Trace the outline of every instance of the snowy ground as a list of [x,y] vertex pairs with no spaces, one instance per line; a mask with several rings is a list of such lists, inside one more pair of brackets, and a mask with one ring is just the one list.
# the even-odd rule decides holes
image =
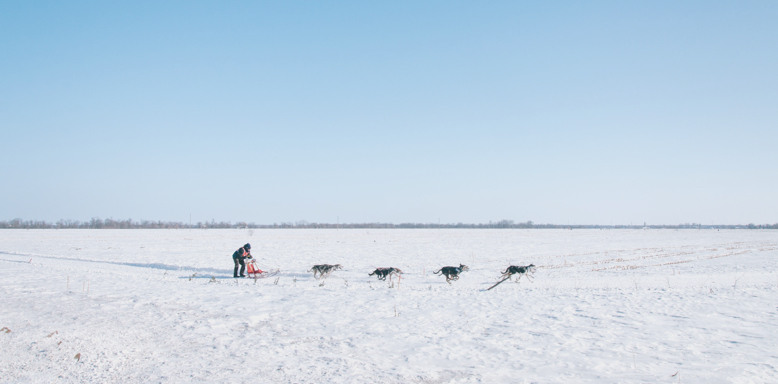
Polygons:
[[[778,381],[778,231],[737,230],[360,230],[0,230],[0,326],[11,330],[0,334],[0,382],[67,382],[90,383],[137,382],[366,383],[589,383],[765,383]],[[278,278],[233,280],[231,253],[245,242],[251,242],[262,266],[281,268]],[[508,265],[537,264],[534,282],[506,283],[486,292]],[[366,276],[373,268],[395,266],[406,272],[400,283],[380,282]],[[472,269],[451,285],[430,271],[461,262]],[[305,270],[318,263],[340,263],[345,267],[320,284]]]

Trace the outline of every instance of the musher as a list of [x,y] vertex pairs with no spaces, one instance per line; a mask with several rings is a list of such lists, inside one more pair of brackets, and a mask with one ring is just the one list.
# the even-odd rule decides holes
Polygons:
[[[245,277],[245,264],[244,260],[253,258],[250,253],[251,245],[248,243],[242,247],[235,251],[232,256],[234,263],[234,278]],[[238,269],[240,265],[240,275],[238,275]]]

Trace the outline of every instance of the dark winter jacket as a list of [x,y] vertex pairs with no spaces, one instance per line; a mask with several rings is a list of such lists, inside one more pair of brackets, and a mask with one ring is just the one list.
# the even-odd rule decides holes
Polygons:
[[252,257],[250,254],[250,250],[246,250],[246,249],[242,247],[237,250],[232,255],[233,259],[238,259],[242,260],[247,258],[251,259]]

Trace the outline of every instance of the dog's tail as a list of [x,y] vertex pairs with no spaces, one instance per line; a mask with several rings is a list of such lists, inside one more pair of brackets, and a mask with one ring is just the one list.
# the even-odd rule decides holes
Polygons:
[[376,274],[377,270],[375,271],[374,271],[367,276],[372,276]]
[[439,274],[442,270],[442,268],[437,271],[434,271],[433,274]]

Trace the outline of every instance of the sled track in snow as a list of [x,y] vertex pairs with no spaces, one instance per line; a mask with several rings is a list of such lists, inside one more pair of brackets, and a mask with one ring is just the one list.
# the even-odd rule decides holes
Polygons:
[[[57,260],[104,264],[125,266],[163,270],[176,271],[185,271],[201,273],[232,273],[232,271],[228,269],[200,268],[184,266],[173,265],[161,263],[136,263],[98,260],[58,256],[44,255],[40,254],[24,253],[4,251],[0,251],[0,254],[15,256],[37,258],[41,258]],[[19,262],[26,263],[26,261],[19,261],[3,259],[0,259],[0,261]]]

